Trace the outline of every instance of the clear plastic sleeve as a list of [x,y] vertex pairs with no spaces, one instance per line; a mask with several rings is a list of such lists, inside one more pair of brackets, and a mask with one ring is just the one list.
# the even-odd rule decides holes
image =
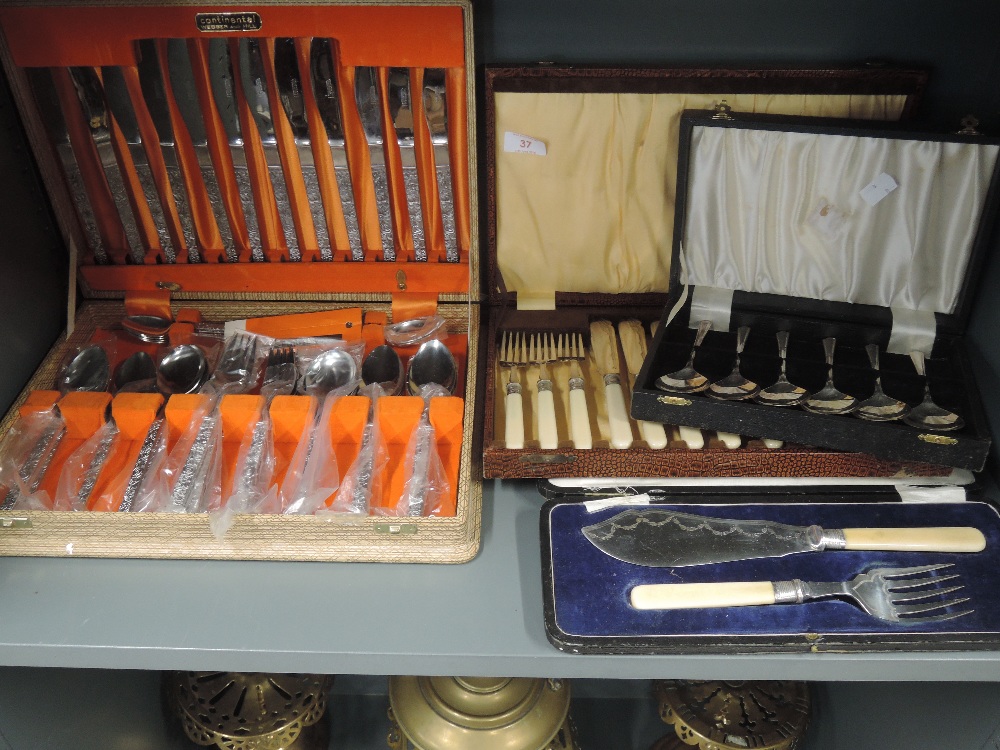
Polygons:
[[65,425],[57,410],[53,409],[26,415],[17,421],[8,433],[0,449],[0,509],[35,510],[50,509],[53,501],[46,492],[37,490],[47,471],[51,460],[65,432]]
[[85,511],[103,467],[118,433],[118,429],[113,420],[103,424],[94,434],[85,441],[68,457],[63,465],[53,505],[53,510],[72,511]]
[[450,486],[437,447],[435,430],[429,419],[430,398],[448,395],[447,390],[435,384],[421,386],[421,395],[424,399],[425,406],[417,426],[408,443],[405,461],[405,475],[407,479],[395,509],[395,515],[413,517],[437,515],[449,496]]
[[446,321],[440,316],[435,315],[387,325],[384,329],[384,337],[387,344],[396,347],[414,346],[434,338],[441,338]]
[[329,422],[330,412],[336,402],[336,398],[328,397],[325,402],[314,397],[309,422],[290,462],[280,493],[282,512],[288,514],[309,515],[315,513],[340,486],[339,468],[334,451],[325,448],[331,444],[331,438]]
[[369,516],[372,496],[381,496],[382,491],[381,480],[388,461],[388,451],[378,424],[376,402],[384,393],[377,383],[365,388],[372,400],[368,419],[364,428],[358,455],[344,477],[334,501],[323,511],[335,514],[348,514],[360,517]]

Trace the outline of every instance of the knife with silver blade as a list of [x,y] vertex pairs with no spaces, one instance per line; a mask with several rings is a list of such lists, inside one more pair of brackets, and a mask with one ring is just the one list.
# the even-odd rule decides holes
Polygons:
[[383,147],[383,139],[381,121],[381,106],[377,82],[377,72],[375,68],[358,66],[355,71],[355,101],[365,133],[369,151],[381,237],[384,260],[396,260],[391,213],[391,199]]
[[816,525],[802,527],[761,520],[737,520],[652,508],[626,510],[602,522],[581,529],[586,538],[603,552],[623,562],[650,567],[683,567],[833,550],[972,553],[982,551],[987,544],[983,533],[974,527],[859,528],[825,529]]
[[415,258],[421,261],[427,260],[427,252],[424,235],[418,172],[415,153],[414,112],[412,104],[410,75],[408,68],[394,67],[388,69],[388,101],[394,129],[401,156],[402,174],[411,229]]
[[459,261],[459,253],[454,211],[448,136],[446,81],[446,70],[434,68],[425,70],[423,77],[423,109],[430,132],[433,149],[439,200],[440,205],[436,207],[441,213],[447,260],[453,262]]
[[128,201],[124,180],[113,147],[104,86],[93,67],[72,67],[70,71],[72,80],[87,121],[116,207],[131,249],[132,258],[140,260],[144,254],[139,229]]
[[332,44],[328,38],[313,38],[310,47],[310,75],[316,103],[332,155],[336,180],[353,260],[362,260],[364,255],[352,181],[348,163],[345,134],[341,109],[341,96],[338,88],[335,58]]
[[291,200],[287,183],[288,176],[282,163],[276,136],[271,103],[269,99],[264,63],[260,48],[261,40],[254,38],[239,39],[239,65],[244,94],[247,100],[254,121],[258,129],[272,179],[272,183],[291,259],[296,261],[301,260],[303,249],[300,245],[296,222],[304,222],[307,217],[296,212]]

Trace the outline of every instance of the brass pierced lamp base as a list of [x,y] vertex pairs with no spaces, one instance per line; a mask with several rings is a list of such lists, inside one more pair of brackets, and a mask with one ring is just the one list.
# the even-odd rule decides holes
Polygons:
[[793,750],[799,746],[805,734],[810,717],[811,701],[807,683],[790,681],[660,681],[654,684],[654,693],[659,702],[660,717],[675,730],[656,742],[650,750],[689,750],[693,746],[706,750]]
[[327,750],[329,739],[328,727],[321,720],[325,714],[333,677],[320,675],[216,672],[165,672],[163,676],[164,695],[169,710],[179,721],[187,737],[198,746],[216,746],[225,750]]
[[390,677],[389,688],[391,728],[387,743],[390,750],[457,750],[467,748],[479,750],[578,750],[569,716],[570,686],[564,681],[520,678],[404,677]]

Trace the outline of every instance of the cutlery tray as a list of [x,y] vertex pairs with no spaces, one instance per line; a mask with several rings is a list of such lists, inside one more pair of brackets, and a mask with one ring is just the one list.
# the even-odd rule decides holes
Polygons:
[[[775,440],[764,429],[749,437],[741,424],[730,424],[723,433],[678,416],[650,418],[664,429],[652,434],[631,415],[620,441],[612,433],[604,376],[589,331],[594,321],[637,321],[647,345],[669,297],[672,262],[668,249],[673,231],[676,150],[681,111],[697,102],[712,107],[724,99],[756,112],[830,114],[892,120],[908,116],[927,78],[923,72],[904,70],[719,70],[538,67],[487,67],[486,84],[485,177],[487,181],[486,223],[483,248],[485,401],[483,433],[483,472],[485,477],[680,476],[923,476],[948,473],[934,462],[888,459],[858,452],[817,448],[802,439]],[[574,436],[570,380],[576,363],[558,359],[546,365],[552,384],[556,441],[539,424],[537,351],[550,333],[557,352],[577,334],[585,350],[580,364],[590,445]],[[617,332],[610,343],[617,355],[616,373],[627,405],[639,365],[630,363]],[[525,341],[523,362],[512,368],[505,351],[512,341]],[[521,414],[508,405],[508,383],[520,387]],[[524,442],[510,441],[509,426],[521,425]]]
[[[1000,637],[1000,612],[989,582],[1000,551],[1000,517],[992,505],[974,500],[954,502],[906,502],[875,487],[740,487],[741,497],[724,488],[665,487],[654,494],[621,498],[574,496],[569,489],[543,504],[540,520],[545,626],[550,643],[569,653],[611,654],[837,652],[965,650],[996,647]],[[596,548],[581,530],[613,517],[624,510],[652,507],[715,518],[771,521],[798,526],[820,525],[824,528],[966,526],[978,528],[986,538],[986,549],[977,553],[828,551],[679,567],[648,567],[619,560]],[[963,589],[943,597],[968,597],[968,601],[941,610],[946,613],[971,612],[947,621],[904,624],[876,619],[845,598],[801,603],[672,610],[639,610],[630,605],[629,591],[640,584],[785,581],[840,582],[876,568],[921,566],[951,563],[946,572],[960,577],[937,586],[964,585]]]
[[[0,54],[85,299],[71,317],[67,339],[58,342],[0,425],[0,439],[23,418],[56,405],[84,417],[49,465],[49,472],[109,416],[122,425],[91,493],[90,511],[3,510],[0,555],[84,556],[460,563],[475,557],[479,546],[482,495],[472,455],[476,394],[478,257],[476,195],[471,155],[475,152],[471,5],[461,0],[425,4],[369,3],[254,4],[231,10],[194,4],[168,5],[140,1],[81,7],[31,1],[0,8]],[[424,406],[418,397],[386,397],[377,408],[391,459],[371,515],[348,522],[331,514],[237,513],[225,535],[213,534],[206,513],[118,512],[125,478],[136,462],[144,433],[162,405],[170,440],[185,425],[202,397],[143,394],[62,394],[52,391],[68,355],[95,340],[112,340],[112,369],[134,351],[162,352],[162,345],[137,343],[123,328],[168,321],[170,346],[224,334],[242,328],[277,338],[330,335],[364,343],[365,353],[385,341],[385,326],[430,317],[444,319],[438,334],[458,362],[455,397],[432,398],[428,412],[450,493],[435,517],[382,515],[402,486],[406,445]],[[256,392],[222,399],[223,484],[232,482],[240,439],[254,424],[262,398]],[[331,414],[332,445],[342,478],[358,451],[370,401],[348,395]],[[271,402],[276,479],[280,480],[308,399],[290,394]],[[416,346],[396,346],[405,365]]]
[[[681,121],[677,200],[670,288],[655,340],[638,377],[631,407],[635,418],[684,421],[702,428],[740,431],[840,450],[862,450],[887,461],[924,462],[981,471],[992,442],[962,337],[992,236],[1000,197],[999,141],[975,133],[929,134],[869,121],[759,116],[733,108],[686,112]],[[752,399],[718,400],[708,391],[682,393],[663,388],[661,377],[680,370],[690,358],[697,328],[703,320],[711,326],[696,354],[694,367],[712,384],[734,372],[738,328],[750,330],[740,361],[740,375],[769,391],[783,370],[776,336],[787,335],[786,381],[810,395],[820,391],[831,376],[835,388],[856,398],[855,409],[829,415],[797,405],[777,406]],[[949,430],[909,422],[928,392],[935,404],[965,420]],[[894,404],[896,420],[869,408],[877,383],[871,357],[877,351],[881,390]],[[834,342],[832,369],[828,367],[824,339]],[[914,355],[925,363],[926,378],[919,373]]]

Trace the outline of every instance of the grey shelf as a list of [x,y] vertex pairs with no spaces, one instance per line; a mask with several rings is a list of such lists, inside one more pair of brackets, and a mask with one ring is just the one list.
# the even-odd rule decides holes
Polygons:
[[403,674],[468,674],[541,677],[642,679],[800,679],[826,681],[1000,681],[1000,652],[706,656],[608,656],[563,654],[547,642],[543,625],[538,526],[541,499],[531,482],[487,482],[485,487],[482,552],[465,565],[415,565],[229,562],[21,558],[0,558],[0,665],[37,667],[305,672],[368,675]]

